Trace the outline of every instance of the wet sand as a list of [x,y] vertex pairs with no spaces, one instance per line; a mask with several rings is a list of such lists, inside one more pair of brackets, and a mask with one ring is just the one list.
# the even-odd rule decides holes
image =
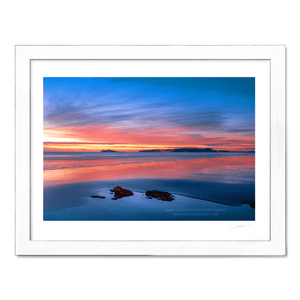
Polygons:
[[[44,214],[44,220],[63,220],[67,221],[76,220],[88,220],[92,221],[109,220],[115,221],[120,220],[154,221],[173,220],[240,220],[254,220],[255,210],[246,204],[232,206],[173,194],[174,201],[164,201],[154,198],[147,197],[144,193],[133,191],[134,195],[115,200],[114,195],[110,189],[89,189],[85,190],[79,189],[76,193],[76,188],[72,191],[75,192],[77,202],[73,204],[72,195],[69,199],[71,203],[68,201],[69,206],[61,207],[58,206],[51,209],[45,209]],[[64,193],[60,193],[60,198],[67,198],[68,190],[67,188]],[[92,197],[93,196],[100,196],[104,198]]]

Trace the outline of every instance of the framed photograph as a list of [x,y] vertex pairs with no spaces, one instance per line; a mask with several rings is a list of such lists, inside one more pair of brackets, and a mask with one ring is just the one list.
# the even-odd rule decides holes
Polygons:
[[206,255],[286,255],[285,218],[285,46],[23,46],[16,46],[16,255]]

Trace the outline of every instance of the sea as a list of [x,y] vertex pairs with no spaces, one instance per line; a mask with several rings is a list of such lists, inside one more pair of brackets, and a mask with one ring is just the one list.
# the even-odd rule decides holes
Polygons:
[[[255,153],[237,152],[212,153],[196,152],[64,152],[44,152],[44,221],[168,221],[198,221],[255,220]],[[155,190],[168,192],[174,196],[174,201],[164,201],[154,198],[150,199],[145,193],[150,190]],[[135,195],[115,200],[112,190],[117,186],[131,190]],[[106,198],[92,198],[92,196],[100,196]]]

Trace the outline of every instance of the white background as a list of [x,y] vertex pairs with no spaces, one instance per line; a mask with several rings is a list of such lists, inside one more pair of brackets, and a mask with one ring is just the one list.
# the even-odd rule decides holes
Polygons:
[[[266,60],[171,60],[167,61],[163,60],[84,60],[79,61],[67,60],[37,60],[31,62],[31,124],[32,128],[31,135],[32,158],[31,163],[31,178],[32,182],[31,197],[31,239],[36,240],[186,240],[270,240],[270,145],[269,140],[270,126],[270,62]],[[255,124],[256,128],[255,139],[255,198],[256,202],[255,221],[220,221],[216,222],[206,221],[174,221],[170,222],[158,221],[154,222],[136,221],[128,221],[124,222],[114,221],[88,222],[78,221],[67,222],[63,221],[49,222],[43,222],[43,169],[43,77],[69,77],[107,77],[111,76],[128,77],[144,76],[149,77],[161,76],[166,77],[170,76],[179,77],[255,77]]]
[[[1,1],[0,8],[1,47],[0,66],[1,98],[0,114],[2,171],[1,176],[1,245],[0,298],[5,299],[158,299],[262,299],[298,299],[299,295],[297,272],[300,266],[299,213],[298,170],[299,166],[299,122],[300,100],[299,79],[300,61],[299,20],[300,6],[299,1],[269,1],[259,0],[245,1],[221,0],[200,1],[182,1],[182,7],[180,1],[112,1],[67,1],[63,0],[41,1],[10,1]],[[236,258],[216,257],[159,258],[147,257],[14,257],[14,44],[200,44],[209,45],[228,44],[286,44],[287,48],[287,199],[288,256],[284,257],[240,257]]]

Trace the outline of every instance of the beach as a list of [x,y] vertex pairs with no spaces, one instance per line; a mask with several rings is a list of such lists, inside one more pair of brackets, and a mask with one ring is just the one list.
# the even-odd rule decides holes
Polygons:
[[93,198],[84,194],[80,194],[81,188],[79,187],[77,192],[74,186],[64,187],[66,195],[60,193],[64,198],[68,198],[68,193],[71,188],[74,193],[74,188],[77,195],[77,204],[68,202],[61,206],[56,206],[44,211],[44,220],[61,220],[70,221],[74,220],[105,221],[131,220],[144,221],[148,221],[155,220],[159,221],[182,220],[254,220],[254,210],[247,204],[232,206],[192,198],[178,195],[174,195],[174,201],[164,201],[153,198],[151,199],[144,194],[139,192],[134,192],[134,195],[115,200],[112,200],[113,196],[109,189],[90,189],[93,195],[96,194],[106,198]]
[[[255,155],[251,153],[45,153],[44,158],[44,221],[67,220],[88,220],[92,221],[110,220],[165,221],[176,220],[255,220],[255,195],[254,174]],[[151,199],[145,195],[147,190],[156,190],[168,192],[175,198],[171,201],[163,201],[155,198]],[[112,191],[116,186],[120,186],[133,192],[134,195],[115,200]],[[106,198],[92,198],[92,196],[100,196]]]

